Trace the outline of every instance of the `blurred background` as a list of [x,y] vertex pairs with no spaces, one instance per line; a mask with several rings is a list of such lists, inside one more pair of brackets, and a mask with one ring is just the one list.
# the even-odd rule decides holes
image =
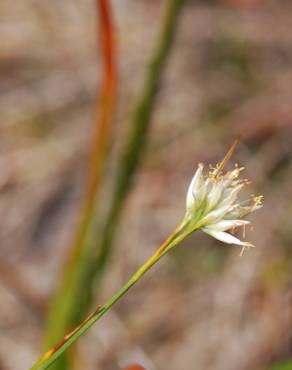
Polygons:
[[[234,139],[240,135],[241,141],[232,161],[246,166],[245,176],[252,179],[251,192],[264,194],[264,208],[252,216],[254,230],[247,230],[247,239],[257,245],[240,259],[238,248],[222,244],[201,233],[193,234],[176,250],[161,261],[80,341],[79,358],[83,369],[117,370],[138,362],[148,370],[241,370],[292,369],[292,282],[291,277],[292,201],[292,3],[288,0],[189,0],[184,3],[175,32],[175,37],[160,79],[160,86],[152,113],[144,151],[122,210],[111,253],[93,306],[110,297],[151,254],[178,223],[184,213],[186,189],[199,162],[216,163],[221,159]],[[102,75],[101,52],[97,35],[98,14],[94,1],[0,1],[0,239],[0,370],[21,370],[29,368],[43,350],[42,341],[46,314],[55,289],[62,277],[81,206],[87,168],[88,148],[91,142]],[[111,5],[117,54],[118,84],[113,113],[108,155],[98,211],[101,218],[106,214],[119,163],[119,156],[130,129],[132,113],[145,80],[148,66],[160,33],[167,1],[157,0],[112,0]]]

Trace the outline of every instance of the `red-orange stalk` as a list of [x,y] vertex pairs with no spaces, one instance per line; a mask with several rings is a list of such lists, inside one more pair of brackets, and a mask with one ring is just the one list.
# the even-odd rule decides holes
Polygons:
[[115,46],[114,37],[112,15],[108,0],[96,0],[96,4],[99,17],[98,37],[103,65],[103,77],[100,96],[97,100],[97,117],[94,129],[92,142],[89,153],[85,191],[81,213],[80,221],[72,245],[69,249],[63,277],[52,303],[48,317],[46,339],[46,345],[50,345],[63,335],[74,326],[75,304],[75,300],[78,296],[78,292],[86,264],[90,251],[88,247],[86,239],[94,218],[97,196],[101,185],[109,143],[111,129],[113,105],[116,92],[116,81],[117,75]]

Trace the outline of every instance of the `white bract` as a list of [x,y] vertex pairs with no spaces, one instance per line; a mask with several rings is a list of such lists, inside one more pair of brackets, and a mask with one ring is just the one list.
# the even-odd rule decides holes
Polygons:
[[243,201],[238,201],[238,195],[241,189],[250,182],[239,178],[242,168],[235,167],[234,170],[223,173],[221,164],[204,175],[204,166],[200,163],[188,189],[186,200],[186,213],[184,219],[185,230],[191,232],[200,229],[215,238],[223,242],[230,244],[235,244],[243,247],[242,253],[246,247],[254,247],[251,243],[241,240],[226,231],[233,230],[240,226],[245,226],[251,222],[241,219],[261,207],[262,196],[252,196],[249,200]]

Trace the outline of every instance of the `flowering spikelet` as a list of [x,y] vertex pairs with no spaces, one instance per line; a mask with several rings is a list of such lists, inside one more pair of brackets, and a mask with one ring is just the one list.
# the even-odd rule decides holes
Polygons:
[[262,196],[253,196],[248,200],[242,201],[238,201],[238,195],[241,189],[250,182],[245,179],[240,179],[240,174],[244,168],[236,166],[233,170],[224,173],[223,169],[226,162],[226,158],[229,160],[231,149],[222,162],[212,169],[206,174],[204,174],[204,167],[201,162],[189,186],[186,199],[186,212],[184,222],[187,230],[190,232],[200,229],[206,233],[219,240],[226,243],[242,246],[242,254],[245,248],[254,246],[251,243],[243,241],[227,232],[240,226],[244,227],[251,222],[241,219],[249,214],[262,207]]

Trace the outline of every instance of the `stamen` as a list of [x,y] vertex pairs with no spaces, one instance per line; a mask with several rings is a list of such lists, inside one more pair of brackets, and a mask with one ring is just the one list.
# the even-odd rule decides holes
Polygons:
[[240,253],[240,257],[242,257],[244,253],[245,249],[253,248],[255,247],[254,245],[250,243],[245,243],[247,244],[243,245]]
[[259,195],[261,196],[253,196],[253,201],[255,205],[262,205],[263,195]]
[[243,246],[239,255],[241,258],[243,256],[244,252],[247,247],[245,246]]

